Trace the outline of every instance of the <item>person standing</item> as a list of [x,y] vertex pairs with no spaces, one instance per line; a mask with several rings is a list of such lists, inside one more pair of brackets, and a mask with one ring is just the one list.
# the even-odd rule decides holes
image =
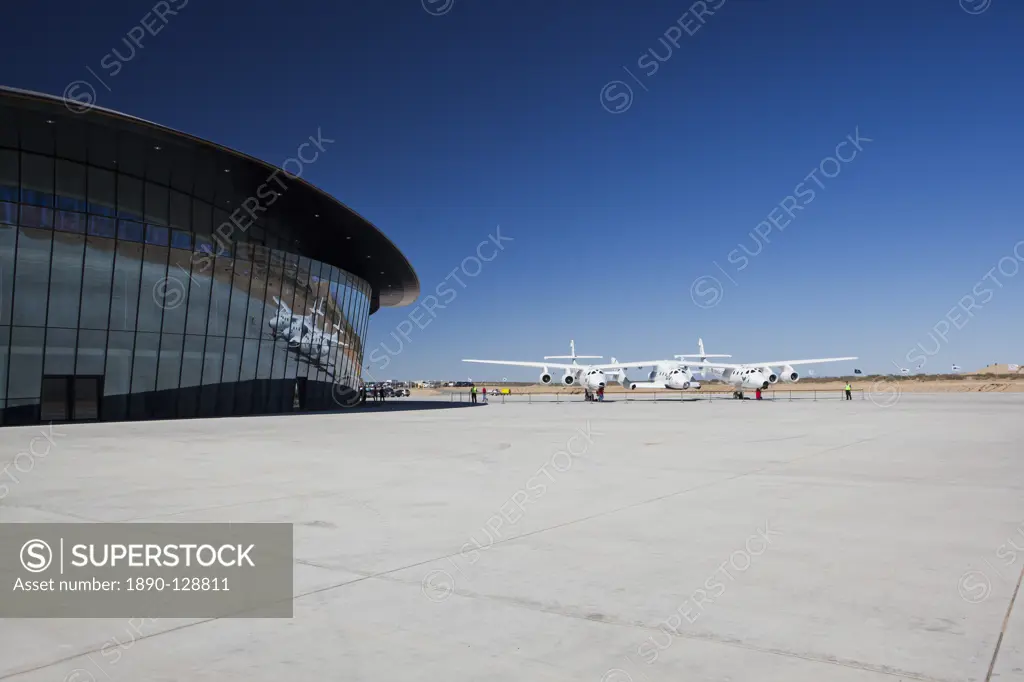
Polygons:
[[762,400],[762,392],[761,388],[757,388],[755,394],[756,400]]
[[845,386],[845,400],[852,400],[852,387],[850,383],[851,382],[847,382]]
[[486,387],[482,387],[482,400],[483,404],[487,404],[487,391]]
[[470,395],[471,393],[471,403],[476,403],[477,401],[477,390],[475,386],[475,385],[471,387]]
[[598,401],[603,403],[604,399],[604,386],[599,386],[598,391]]

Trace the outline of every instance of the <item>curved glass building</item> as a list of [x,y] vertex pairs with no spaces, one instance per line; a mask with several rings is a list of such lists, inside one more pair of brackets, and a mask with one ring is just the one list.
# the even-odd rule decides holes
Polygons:
[[419,295],[419,282],[408,260],[375,226],[301,178],[304,169],[331,150],[332,141],[319,129],[296,141],[297,153],[279,168],[207,141],[107,109],[82,110],[78,103],[38,93],[0,88],[0,425],[58,421],[165,419],[335,408],[338,386],[358,386],[369,316],[380,307],[409,305]]

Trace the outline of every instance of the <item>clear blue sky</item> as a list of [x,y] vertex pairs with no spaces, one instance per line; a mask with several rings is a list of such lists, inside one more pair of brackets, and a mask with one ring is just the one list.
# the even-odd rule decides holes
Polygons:
[[[429,294],[498,227],[513,241],[474,278],[461,273],[449,306],[424,315],[389,363],[366,361],[377,378],[532,378],[535,372],[475,367],[458,362],[463,356],[530,360],[566,351],[571,337],[581,353],[644,359],[694,351],[697,337],[741,360],[852,354],[866,373],[925,363],[925,371],[947,371],[953,362],[971,370],[992,362],[1024,362],[1024,263],[1014,259],[1013,247],[1024,238],[1022,163],[1024,148],[1024,3],[1006,0],[706,0],[716,11],[699,23],[685,2],[423,0],[394,0],[375,2],[189,0],[99,92],[99,104],[178,128],[278,164],[319,127],[336,142],[306,176],[378,225],[408,255]],[[0,60],[6,85],[60,94],[71,81],[107,74],[100,62],[141,19],[155,3],[118,0],[87,4],[65,1],[12,4],[0,29]],[[740,271],[736,253],[759,251],[752,232],[802,182],[817,193]],[[870,141],[833,178],[805,179],[856,128]],[[383,341],[396,350],[391,334],[414,310],[383,310],[372,318],[369,351]],[[971,316],[950,311],[980,283]],[[650,48],[664,60],[652,73]]]

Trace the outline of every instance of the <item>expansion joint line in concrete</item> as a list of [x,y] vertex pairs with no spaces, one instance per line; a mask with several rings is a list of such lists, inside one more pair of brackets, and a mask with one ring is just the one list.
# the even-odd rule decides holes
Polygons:
[[994,670],[1005,634],[1008,627],[1012,611],[1024,577],[1024,566],[1022,566],[1021,572],[1010,600],[997,640],[996,644],[987,674],[985,678],[985,682],[990,682],[992,678]]

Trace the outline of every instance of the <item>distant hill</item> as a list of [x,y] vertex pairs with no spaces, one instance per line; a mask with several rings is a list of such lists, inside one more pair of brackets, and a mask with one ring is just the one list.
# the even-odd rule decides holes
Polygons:
[[988,374],[1024,374],[1019,368],[1015,371],[1011,372],[1008,364],[1002,363],[989,365],[979,370],[972,372],[965,372],[965,374],[975,375]]

